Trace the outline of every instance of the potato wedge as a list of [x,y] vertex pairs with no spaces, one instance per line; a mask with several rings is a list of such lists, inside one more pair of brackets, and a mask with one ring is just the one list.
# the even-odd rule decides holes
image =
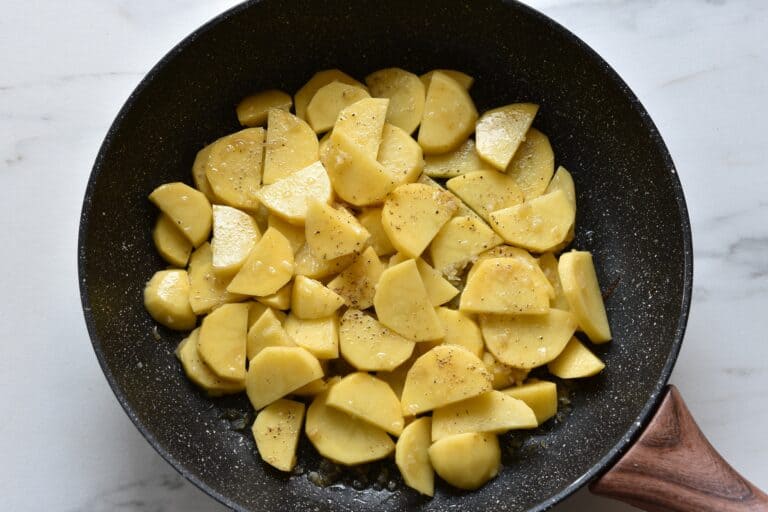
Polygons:
[[481,217],[488,222],[491,213],[495,211],[522,203],[524,196],[514,180],[508,176],[495,170],[469,172],[448,180],[446,186]]
[[252,431],[259,454],[263,460],[280,471],[290,472],[296,464],[296,452],[303,422],[305,407],[303,403],[285,399],[280,399],[260,411],[257,415],[252,427]]
[[386,123],[382,132],[382,139],[379,149],[377,160],[394,180],[397,185],[415,182],[422,171],[424,167],[423,153],[420,145],[405,131],[396,126]]
[[582,251],[571,251],[561,255],[558,266],[558,272],[565,296],[580,328],[589,338],[594,343],[602,343],[610,341],[612,337],[609,324],[591,253]]
[[426,96],[423,116],[418,136],[418,141],[426,154],[444,153],[455,149],[461,145],[474,130],[478,115],[474,104],[466,89],[446,74],[436,71],[432,76]]
[[261,315],[248,330],[246,340],[246,355],[249,361],[255,357],[259,352],[265,348],[272,346],[285,347],[293,347],[297,346],[293,341],[284,328],[280,319],[272,308],[267,307]]
[[248,210],[255,210],[258,206],[255,196],[261,185],[264,142],[264,128],[248,128],[221,138],[213,143],[206,164],[206,176],[212,190],[218,201],[233,207]]
[[568,200],[564,192],[559,190],[552,193],[541,196],[527,202],[491,213],[490,218],[491,227],[508,243],[540,253],[548,251],[564,241],[575,219],[575,211]]
[[239,271],[228,285],[226,290],[232,293],[237,293],[255,296],[267,296],[275,293],[290,281],[293,276],[294,264],[294,256],[289,242],[282,234],[273,228],[269,228],[253,248]]
[[501,453],[497,436],[489,433],[464,433],[446,437],[432,444],[428,451],[431,463],[436,473],[444,480],[450,484],[461,489],[470,490],[479,488],[498,474],[501,463]]
[[303,347],[319,359],[333,359],[339,357],[339,321],[338,316],[335,312],[327,317],[316,319],[301,319],[292,313],[289,313],[284,325],[285,330],[290,337],[298,346]]
[[596,356],[580,341],[574,336],[568,343],[565,348],[557,358],[548,364],[548,370],[554,375],[563,379],[571,379],[589,377],[596,375],[605,368],[605,364]]
[[416,360],[408,372],[402,393],[401,401],[404,415],[411,416],[470,398],[491,390],[490,376],[481,360],[463,347],[452,345],[440,345],[427,352]]
[[484,344],[481,332],[478,326],[471,317],[460,311],[449,309],[444,307],[436,308],[437,315],[445,327],[446,334],[442,341],[443,345],[456,345],[461,346],[466,349],[479,358],[481,358],[484,350]]
[[505,171],[521,143],[525,140],[526,135],[539,109],[538,105],[530,103],[517,103],[490,110],[484,113],[477,122],[475,139],[477,151],[480,156],[498,170]]
[[547,188],[554,173],[554,155],[548,137],[531,126],[506,169],[506,174],[514,180],[523,194],[526,201],[530,200],[543,194]]
[[445,224],[435,236],[429,247],[430,257],[436,269],[445,275],[453,275],[459,272],[475,257],[481,253],[503,243],[503,241],[486,223],[481,220],[469,217],[453,217]]
[[344,298],[345,304],[349,307],[360,309],[367,309],[373,305],[375,289],[385,267],[381,262],[373,249],[369,247],[353,261],[354,262],[327,284],[328,288]]
[[221,276],[213,270],[212,261],[213,254],[210,244],[206,242],[196,249],[191,255],[188,268],[190,285],[189,303],[196,315],[203,315],[223,304],[242,301],[246,299],[246,295],[228,292],[227,287],[231,281],[231,277]]
[[242,211],[231,207],[219,205],[213,205],[213,235],[211,243],[213,269],[220,274],[233,274],[238,271],[259,239],[261,235],[253,217]]
[[538,259],[538,265],[545,276],[552,286],[553,296],[551,296],[550,306],[555,309],[566,310],[570,309],[568,302],[564,294],[561,282],[559,277],[558,264],[557,258],[550,252],[541,255]]
[[388,384],[365,372],[356,372],[343,377],[340,382],[331,388],[326,399],[326,405],[346,413],[351,416],[380,428],[393,435],[397,436],[401,434],[404,426],[404,421],[399,400]]
[[246,97],[237,104],[236,111],[238,120],[242,126],[251,127],[262,126],[267,124],[268,114],[271,109],[279,109],[288,112],[293,104],[291,96],[285,92],[275,89],[269,89]]
[[456,200],[450,195],[438,189],[420,183],[413,183],[400,186],[387,197],[382,212],[382,225],[393,246],[399,251],[410,257],[418,257],[426,248],[445,223],[451,218],[458,207]]
[[313,198],[321,202],[330,203],[332,196],[331,183],[328,174],[322,164],[318,161],[272,184],[262,187],[256,197],[269,209],[270,213],[276,215],[293,224],[304,224],[306,217],[308,199]]
[[249,306],[243,303],[222,305],[204,318],[200,328],[198,347],[200,357],[216,375],[222,378],[241,382],[245,379],[246,365],[246,345],[248,312]]
[[339,333],[339,346],[342,357],[350,364],[359,370],[366,371],[391,371],[408,360],[413,352],[415,343],[399,335],[382,324],[372,317],[359,310],[350,308],[341,317]]
[[323,372],[319,362],[310,352],[300,347],[273,347],[265,347],[250,361],[246,379],[246,391],[249,399],[254,409],[258,410],[302,387],[310,382],[323,377]]
[[336,120],[331,137],[331,142],[336,142],[336,138],[344,138],[350,141],[352,145],[358,148],[361,154],[375,160],[378,154],[389,103],[389,99],[379,98],[368,98],[359,101],[342,110]]
[[475,171],[490,170],[496,171],[493,167],[481,160],[475,149],[475,141],[472,139],[468,139],[455,150],[445,153],[425,156],[425,164],[423,172],[428,176],[435,178],[451,178]]
[[283,311],[287,310],[291,308],[291,302],[293,283],[294,282],[290,281],[276,292],[270,295],[254,297],[258,302],[268,307]]
[[273,109],[269,111],[264,158],[264,169],[262,181],[266,185],[272,184],[310,165],[319,160],[319,143],[314,131],[306,122],[286,111],[279,109]]
[[535,273],[535,267],[517,258],[487,258],[478,262],[468,280],[460,302],[460,309],[465,312],[474,313],[515,314],[545,314],[549,309],[549,296],[545,287],[539,286],[539,282]]
[[365,98],[370,98],[369,92],[363,88],[338,81],[334,81],[320,88],[311,99],[307,107],[306,118],[309,124],[316,133],[323,133],[333,128],[340,112],[345,108]]
[[332,260],[323,260],[314,257],[309,249],[308,245],[304,244],[295,255],[295,274],[304,276],[315,279],[324,279],[330,276],[337,274],[355,262],[357,255],[353,254],[349,254]]
[[193,248],[192,244],[170,217],[163,213],[161,213],[158,218],[152,233],[154,244],[158,252],[163,259],[170,264],[179,267],[184,267],[186,266]]
[[300,275],[295,277],[292,293],[292,306],[291,311],[297,318],[306,320],[323,318],[331,315],[344,304],[344,298],[339,295],[325,286],[319,281]]
[[397,441],[395,451],[395,462],[406,484],[410,487],[425,495],[434,496],[434,471],[430,462],[428,450],[431,444],[431,417],[423,417],[415,420],[406,426]]
[[181,182],[174,182],[161,185],[155,189],[149,196],[150,201],[172,220],[188,240],[196,247],[206,241],[211,231],[212,219],[212,210],[211,205],[203,193]]
[[421,122],[425,101],[425,86],[417,75],[399,68],[387,68],[375,72],[367,76],[365,81],[370,90],[372,96],[389,99],[390,101],[386,116],[387,122],[400,128],[409,134],[414,132]]
[[[459,294],[459,290],[443,277],[441,273],[429,265],[421,258],[415,258],[417,269],[427,292],[430,301],[433,306],[439,306],[448,302]],[[409,259],[401,253],[397,253],[389,260],[389,266],[393,266]]]
[[431,435],[433,442],[452,435],[471,432],[486,432],[499,434],[514,429],[532,429],[538,426],[535,414],[525,402],[498,391],[493,390],[481,395],[435,409],[432,418],[432,430]]
[[306,242],[304,226],[292,224],[286,221],[280,217],[275,215],[269,214],[267,222],[267,227],[277,229],[289,242],[295,255],[297,254],[299,250]]
[[311,100],[320,88],[330,83],[335,81],[364,88],[364,85],[345,73],[337,69],[330,69],[317,72],[312,77],[295,95],[294,100],[296,115],[300,118],[306,120],[306,110]]
[[555,382],[544,381],[540,381],[533,379],[524,384],[502,390],[502,392],[514,398],[524,401],[533,411],[539,426],[557,414],[558,403],[557,388]]
[[436,314],[420,276],[416,264],[413,260],[407,260],[402,263],[398,264],[383,271],[375,289],[374,304],[376,313],[380,322],[404,337],[413,341],[422,341],[438,339],[445,336],[445,329]]
[[381,219],[382,208],[367,208],[357,216],[359,222],[370,234],[369,243],[379,257],[389,255],[395,252],[395,248],[392,245],[382,226]]
[[206,177],[207,162],[212,148],[215,142],[206,146],[197,152],[192,168],[192,175],[195,188],[204,194],[211,203],[218,201]]
[[145,286],[143,294],[145,307],[149,314],[159,323],[171,329],[178,330],[190,330],[196,325],[197,319],[190,305],[190,283],[187,271],[178,269],[157,271]]
[[474,78],[460,71],[448,69],[434,69],[420,76],[420,80],[424,83],[425,91],[429,88],[433,74],[437,72],[444,74],[453,79],[463,87],[464,89],[469,90],[474,82]]
[[221,396],[227,394],[239,393],[245,389],[243,380],[233,381],[220,378],[201,360],[198,350],[199,332],[199,328],[192,331],[179,345],[176,350],[176,355],[180,361],[187,377],[196,385],[200,387],[210,396]]
[[369,462],[387,457],[394,451],[394,443],[385,431],[366,422],[353,417],[343,412],[328,406],[326,402],[330,391],[326,391],[316,396],[308,409],[305,429],[307,436],[321,455],[338,463],[350,466]]
[[500,362],[516,368],[529,369],[543,365],[556,358],[563,350],[576,329],[576,321],[571,313],[550,308],[548,313],[541,315],[522,315],[518,316],[496,315],[480,315],[480,326],[488,349]]
[[311,198],[308,200],[307,217],[305,223],[305,238],[310,250],[315,257],[325,260],[334,259],[352,253],[360,253],[365,247],[371,235],[348,210],[343,207],[337,208]]

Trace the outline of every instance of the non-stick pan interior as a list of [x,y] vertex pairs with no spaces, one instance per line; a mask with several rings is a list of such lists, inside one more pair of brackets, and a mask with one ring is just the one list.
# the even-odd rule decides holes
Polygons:
[[[644,110],[616,74],[579,40],[549,20],[520,4],[496,1],[347,1],[306,2],[272,0],[243,4],[198,31],[169,54],[137,89],[112,127],[96,163],[84,204],[80,243],[80,273],[85,313],[96,353],[120,402],[149,441],[181,472],[218,499],[240,510],[396,510],[418,506],[426,510],[464,509],[529,510],[546,508],[592,477],[623,448],[646,417],[669,374],[681,342],[690,297],[691,263],[689,226],[679,182],[666,148]],[[571,386],[562,422],[552,423],[520,444],[520,438],[504,438],[506,466],[500,476],[476,493],[458,493],[440,485],[434,500],[426,500],[401,485],[394,473],[377,483],[381,467],[344,477],[326,488],[313,484],[308,475],[322,465],[308,444],[302,444],[299,456],[304,473],[286,477],[268,469],[259,459],[249,433],[245,399],[209,400],[184,379],[172,352],[181,335],[157,328],[142,307],[142,286],[163,264],[153,249],[150,231],[157,213],[145,197],[157,184],[188,179],[196,151],[219,136],[238,129],[233,107],[242,96],[267,87],[296,91],[316,70],[337,67],[360,78],[372,70],[396,65],[420,73],[436,67],[461,69],[477,78],[471,93],[479,110],[517,101],[534,101],[542,106],[534,125],[550,136],[558,163],[574,173],[578,195],[576,247],[594,252],[603,289],[614,289],[606,301],[615,341],[595,348],[608,367],[600,376]]]

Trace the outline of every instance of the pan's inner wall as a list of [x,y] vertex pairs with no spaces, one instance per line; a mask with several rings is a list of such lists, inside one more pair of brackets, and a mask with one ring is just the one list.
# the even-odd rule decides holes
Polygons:
[[[640,106],[624,91],[611,70],[553,24],[515,4],[488,1],[456,2],[353,2],[335,1],[306,3],[272,0],[251,4],[207,29],[153,74],[117,125],[103,150],[84,210],[86,221],[81,238],[81,267],[95,347],[121,398],[128,404],[136,419],[185,472],[244,510],[279,509],[393,510],[419,504],[426,510],[473,509],[525,510],[536,507],[577,480],[622,440],[665,373],[663,367],[679,342],[678,322],[686,307],[685,273],[687,222],[678,201],[671,161]],[[534,125],[549,135],[558,161],[574,174],[579,206],[576,247],[594,252],[603,288],[615,284],[615,292],[606,300],[615,341],[596,350],[608,364],[602,376],[576,386],[571,414],[480,492],[458,495],[440,490],[434,500],[426,501],[409,491],[355,491],[338,487],[318,488],[302,477],[285,478],[265,469],[247,436],[232,429],[228,408],[245,408],[244,400],[212,401],[197,393],[182,376],[172,353],[179,336],[162,329],[158,340],[140,299],[143,285],[162,264],[153,250],[150,233],[156,214],[145,196],[163,181],[188,180],[196,149],[238,128],[233,107],[243,95],[268,87],[295,91],[317,70],[336,66],[360,78],[372,70],[397,65],[419,73],[438,67],[459,69],[476,76],[472,93],[479,110],[517,101],[534,101],[543,105]]]

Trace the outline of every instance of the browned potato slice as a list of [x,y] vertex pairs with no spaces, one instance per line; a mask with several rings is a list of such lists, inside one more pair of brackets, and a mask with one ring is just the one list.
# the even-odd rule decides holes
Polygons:
[[501,464],[501,452],[496,434],[482,433],[464,433],[446,437],[434,443],[429,449],[429,454],[432,465],[439,476],[452,485],[459,488],[469,490],[477,489],[497,475]]
[[371,424],[396,436],[400,435],[404,426],[404,421],[399,400],[387,383],[365,372],[355,372],[344,377],[330,389],[326,401],[326,405],[344,412],[355,418]]
[[368,91],[363,88],[335,81],[320,88],[312,98],[307,108],[306,114],[308,123],[316,133],[323,133],[331,129],[336,121],[340,112],[345,108],[363,99],[371,97]]
[[196,247],[206,241],[210,233],[212,222],[212,210],[211,205],[203,193],[181,182],[165,183],[157,188],[149,195],[149,200],[173,221],[188,240]]
[[560,378],[567,379],[581,378],[594,376],[600,372],[605,368],[605,364],[586,347],[577,338],[573,337],[568,343],[565,348],[555,360],[551,361],[548,365],[548,370],[554,375]]
[[323,377],[323,371],[318,360],[308,351],[300,347],[272,347],[263,348],[250,362],[246,378],[246,392],[251,403],[256,411],[300,388],[308,383]]
[[295,279],[292,292],[292,314],[301,319],[317,319],[330,316],[344,304],[344,298],[339,295],[325,286],[320,282],[298,274]]
[[249,253],[260,237],[260,232],[253,217],[242,211],[231,207],[219,205],[213,205],[213,235],[211,243],[213,268],[218,273],[231,275],[239,270]]
[[484,344],[481,332],[479,328],[472,318],[463,312],[442,307],[436,309],[438,316],[443,323],[445,327],[446,334],[442,341],[443,345],[456,345],[461,346],[469,351],[479,358],[483,356]]
[[418,136],[418,141],[426,154],[444,153],[455,149],[460,146],[475,129],[475,123],[478,117],[477,111],[471,98],[465,89],[453,79],[441,72],[434,72],[426,96],[423,116]]
[[290,95],[282,91],[274,89],[269,89],[246,97],[237,105],[236,110],[238,120],[242,126],[252,127],[261,126],[267,124],[268,112],[272,109],[279,109],[288,112],[293,104],[292,99]]
[[455,150],[445,153],[425,156],[424,173],[428,176],[435,178],[451,178],[471,172],[483,170],[495,170],[494,168],[481,160],[475,149],[475,141],[472,139],[468,139]]
[[379,98],[368,98],[359,101],[342,110],[339,114],[333,129],[330,141],[334,142],[337,137],[342,136],[351,141],[354,146],[358,147],[363,155],[375,160],[378,154],[389,103],[389,99]]
[[358,257],[354,254],[350,254],[331,260],[323,260],[314,257],[309,249],[308,245],[304,244],[295,255],[295,274],[304,276],[315,279],[324,279],[330,276],[337,274],[352,264]]
[[396,126],[389,124],[385,124],[382,133],[382,139],[379,149],[378,160],[386,171],[395,181],[397,185],[415,182],[422,171],[424,166],[423,152],[420,145],[405,131]]
[[352,253],[361,253],[371,235],[346,208],[341,207],[337,208],[310,198],[308,202],[307,217],[305,223],[305,238],[310,250],[315,257],[325,260],[334,259]]
[[349,307],[360,309],[367,309],[373,305],[375,288],[385,267],[381,262],[373,249],[369,247],[355,259],[353,263],[345,269],[335,278],[328,283],[328,288],[344,298],[345,304]]
[[372,317],[356,309],[348,309],[341,318],[339,337],[340,352],[346,361],[359,370],[368,371],[391,371],[406,361],[412,354],[414,347],[414,343],[389,329]]
[[271,404],[259,412],[252,427],[252,431],[259,454],[265,462],[279,470],[287,472],[291,471],[296,463],[296,452],[303,420],[305,407],[303,403],[282,399]]
[[191,242],[184,235],[171,218],[161,212],[153,230],[153,241],[158,252],[164,260],[172,265],[180,267],[186,266],[193,247]]
[[221,202],[234,207],[247,210],[255,210],[258,206],[255,195],[261,185],[263,152],[264,148],[264,128],[247,128],[221,138],[213,143],[206,163],[206,177],[216,198]]
[[226,288],[228,292],[258,296],[265,296],[275,293],[290,281],[293,276],[294,264],[294,256],[289,242],[281,233],[270,227],[254,247],[240,270]]
[[219,307],[204,318],[200,328],[198,350],[202,361],[206,363],[216,375],[222,378],[241,382],[245,379],[246,365],[246,344],[248,311],[249,305],[241,303],[239,304],[226,304]]
[[477,122],[476,131],[476,143],[477,151],[481,157],[500,171],[504,171],[507,167],[523,141],[538,110],[538,105],[527,103],[517,103],[490,110],[484,113]]
[[267,347],[274,346],[290,347],[296,345],[285,330],[280,319],[272,308],[267,307],[261,315],[253,324],[248,331],[246,341],[246,353],[248,360],[252,359],[262,350]]
[[494,170],[469,172],[446,181],[446,186],[450,190],[484,219],[488,221],[491,213],[523,202],[524,198],[522,193],[513,179],[506,175]]
[[532,429],[538,426],[535,414],[525,402],[514,398],[500,391],[490,391],[481,395],[435,409],[432,418],[432,429],[431,436],[433,441],[457,434],[472,432],[487,432],[499,434],[514,429]]
[[548,137],[534,128],[530,128],[506,169],[506,174],[514,179],[522,192],[526,200],[530,200],[543,194],[549,184],[554,172],[554,155]]
[[612,337],[591,253],[582,251],[572,251],[561,255],[558,266],[559,274],[565,296],[580,328],[589,338],[594,343],[603,343],[609,341]]
[[190,284],[190,291],[189,302],[196,315],[206,314],[222,304],[241,301],[245,299],[245,295],[227,292],[227,287],[231,281],[231,277],[220,276],[214,270],[212,264],[212,250],[210,244],[206,242],[194,251],[191,255],[188,268]]
[[494,212],[490,216],[490,223],[496,232],[509,243],[537,252],[547,252],[564,241],[575,219],[575,211],[563,192],[559,190],[552,193],[540,196],[530,201]]
[[413,133],[420,123],[423,115],[426,89],[419,77],[414,74],[399,68],[387,68],[375,72],[367,76],[365,81],[374,97],[388,98],[390,102],[387,113],[387,121],[408,133]]
[[336,359],[339,354],[339,323],[338,316],[335,312],[326,317],[317,319],[301,319],[290,312],[285,322],[285,329],[287,333],[294,342],[307,350],[319,359]]
[[474,82],[474,78],[460,71],[448,69],[435,69],[420,76],[420,80],[424,83],[425,90],[428,90],[433,75],[437,72],[444,74],[453,79],[463,87],[464,89],[469,90]]
[[[433,306],[439,306],[448,302],[459,294],[459,290],[443,277],[441,273],[429,265],[421,258],[416,258],[415,260],[419,274],[425,287],[429,299]],[[397,253],[389,260],[389,266],[393,266],[409,259],[401,253]]]
[[206,174],[207,164],[211,149],[215,143],[214,142],[199,150],[193,163],[192,170],[193,181],[196,189],[203,193],[211,203],[218,201],[207,179]]
[[145,308],[156,321],[171,329],[178,330],[189,330],[195,326],[197,319],[190,305],[190,284],[188,274],[184,269],[157,271],[146,285],[143,294]]
[[382,208],[367,208],[357,216],[359,222],[371,235],[369,242],[378,256],[386,256],[395,252],[395,248],[392,245],[382,226],[381,219]]
[[407,425],[398,439],[396,446],[395,458],[396,464],[406,484],[410,487],[425,495],[434,496],[434,474],[429,457],[428,450],[431,444],[431,417],[422,417]]
[[319,159],[319,145],[317,137],[311,127],[300,118],[280,109],[272,109],[269,113],[265,147],[263,181],[265,185],[274,183],[310,165]]
[[469,217],[452,217],[440,230],[430,244],[429,251],[432,261],[436,269],[446,275],[454,275],[461,271],[472,259],[481,253],[503,243],[502,239],[486,224],[481,220]]
[[359,86],[364,88],[365,86],[345,73],[337,69],[330,69],[317,72],[313,76],[300,90],[296,92],[294,99],[296,115],[302,119],[306,119],[306,113],[307,107],[313,97],[320,88],[334,81],[336,81],[351,85]]
[[546,288],[540,286],[533,266],[516,258],[488,258],[482,260],[477,264],[468,278],[466,286],[461,298],[460,307],[462,311],[473,313],[515,314],[543,314],[549,310],[549,296]]
[[264,206],[269,209],[270,213],[274,214],[293,224],[304,224],[308,207],[307,202],[310,197],[325,203],[330,203],[332,196],[331,182],[323,164],[318,161],[272,184],[262,187],[257,196]]
[[523,401],[533,410],[539,425],[540,425],[557,414],[558,403],[557,388],[555,382],[543,381],[539,381],[534,378],[522,385],[509,388],[501,391],[512,397]]
[[199,334],[199,328],[192,331],[189,336],[180,343],[176,350],[176,355],[181,362],[182,366],[187,377],[195,384],[203,389],[210,396],[218,396],[240,392],[244,390],[244,381],[232,381],[220,378],[201,360],[198,350]]

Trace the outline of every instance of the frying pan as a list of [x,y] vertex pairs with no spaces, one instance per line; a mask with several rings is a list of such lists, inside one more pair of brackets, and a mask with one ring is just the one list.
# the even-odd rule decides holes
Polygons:
[[[532,9],[512,1],[323,1],[266,0],[246,2],[223,14],[190,35],[155,66],[129,98],[108,133],[96,160],[84,199],[79,240],[79,268],[83,308],[93,347],[108,381],[131,420],[154,447],[179,472],[217,500],[238,511],[295,510],[545,510],[591,481],[593,490],[654,510],[766,510],[768,499],[722,462],[695,426],[677,392],[666,386],[683,338],[691,298],[692,254],[690,226],[682,190],[671,158],[651,119],[628,87],[604,61],[573,34]],[[238,129],[233,107],[244,95],[267,87],[295,91],[317,70],[338,67],[358,77],[390,65],[420,72],[435,68],[457,68],[477,78],[471,93],[479,110],[522,100],[542,104],[534,125],[549,135],[557,160],[574,174],[579,205],[575,246],[595,253],[600,282],[612,291],[605,301],[615,341],[594,348],[607,367],[597,378],[559,385],[569,393],[560,418],[527,435],[503,437],[505,466],[500,475],[476,493],[459,492],[440,484],[433,500],[425,499],[404,486],[390,462],[342,472],[319,457],[308,442],[299,445],[300,470],[287,477],[261,463],[248,430],[253,413],[243,396],[210,400],[188,383],[172,353],[182,335],[156,327],[142,306],[142,288],[153,272],[165,266],[153,249],[150,231],[157,214],[145,197],[160,183],[188,179],[196,150],[220,136]],[[318,475],[333,485],[316,485]]]

